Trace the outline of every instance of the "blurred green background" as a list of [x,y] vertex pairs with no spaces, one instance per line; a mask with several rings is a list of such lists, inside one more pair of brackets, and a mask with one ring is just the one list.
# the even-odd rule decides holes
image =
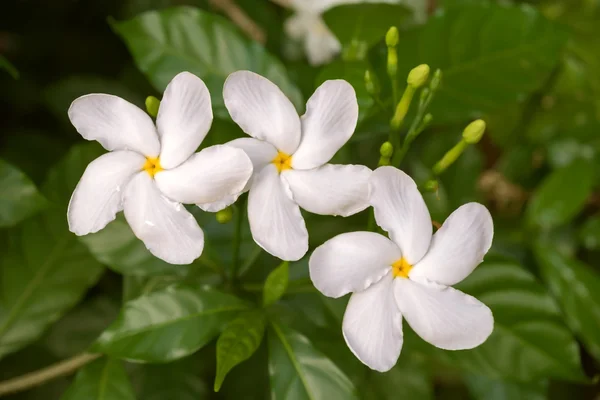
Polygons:
[[[11,399],[307,399],[487,399],[600,399],[600,193],[600,0],[504,1],[462,0],[412,0],[402,5],[360,4],[330,8],[322,19],[341,44],[341,53],[321,66],[309,63],[302,43],[286,34],[286,20],[296,12],[290,1],[244,0],[231,1],[173,0],[6,0],[0,12],[0,379],[9,379],[76,356],[87,349],[116,319],[125,303],[160,308],[161,301],[178,301],[169,291],[169,285],[213,286],[225,296],[193,292],[209,305],[245,301],[257,305],[252,318],[270,321],[261,340],[238,351],[250,358],[231,370],[218,394],[212,390],[216,372],[216,336],[236,315],[198,321],[196,327],[174,320],[172,332],[151,326],[139,338],[92,347],[113,357],[104,357],[76,371],[6,398]],[[307,257],[289,265],[289,282],[282,298],[264,310],[258,307],[266,278],[280,263],[254,245],[245,220],[242,229],[242,262],[235,277],[231,275],[233,223],[219,224],[213,215],[192,208],[208,240],[202,257],[189,266],[172,266],[152,257],[120,217],[101,232],[79,238],[67,231],[66,205],[86,165],[103,152],[98,144],[85,142],[68,121],[66,109],[77,96],[95,92],[115,94],[143,107],[147,95],[158,96],[175,73],[187,70],[203,78],[212,93],[215,121],[203,147],[244,136],[225,111],[220,90],[228,73],[247,68],[276,81],[302,114],[306,100],[323,80],[335,78],[347,79],[357,91],[361,114],[356,133],[332,161],[377,167],[380,145],[387,140],[393,108],[383,37],[392,24],[400,29],[397,78],[402,91],[408,71],[423,62],[442,70],[443,80],[429,109],[434,121],[417,139],[400,167],[421,184],[431,177],[431,168],[460,138],[462,129],[472,120],[483,117],[488,126],[485,137],[439,177],[439,189],[425,194],[433,219],[441,223],[457,207],[471,200],[485,203],[494,215],[495,239],[485,262],[458,287],[487,304],[495,314],[495,331],[485,344],[471,351],[442,352],[419,339],[405,324],[405,343],[397,366],[385,375],[367,369],[348,351],[341,334],[341,320],[347,299],[331,300],[316,291],[308,278]],[[337,234],[367,227],[367,211],[346,219],[305,214],[312,249]],[[192,336],[179,356],[168,355],[177,332],[183,330]],[[375,96],[365,88],[364,71],[370,70],[379,88]],[[125,361],[134,358],[154,361],[143,364]],[[415,115],[413,103],[405,128]],[[236,337],[251,329],[243,325]]]

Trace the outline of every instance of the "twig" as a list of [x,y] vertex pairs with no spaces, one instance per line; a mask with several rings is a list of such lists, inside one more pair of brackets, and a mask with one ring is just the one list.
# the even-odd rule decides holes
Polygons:
[[286,8],[290,8],[292,7],[291,2],[293,0],[270,0],[274,3],[282,7]]
[[68,375],[74,372],[83,366],[100,357],[100,354],[94,354],[84,353],[45,368],[14,378],[0,382],[0,396],[18,392],[35,387],[62,376]]
[[224,12],[232,21],[235,24],[252,39],[262,44],[266,43],[266,34],[233,0],[210,0],[210,3],[216,8]]

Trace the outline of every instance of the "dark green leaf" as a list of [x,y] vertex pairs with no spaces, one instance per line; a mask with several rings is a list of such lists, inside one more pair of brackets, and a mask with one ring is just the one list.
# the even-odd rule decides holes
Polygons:
[[458,365],[474,373],[497,379],[508,379],[527,382],[548,377],[577,380],[585,379],[580,367],[579,350],[577,343],[570,332],[563,324],[558,306],[529,272],[513,262],[485,262],[475,270],[458,288],[475,297],[490,307],[494,315],[495,324],[493,333],[484,344],[470,351],[442,352],[453,365]]
[[253,353],[257,350],[263,338],[265,327],[265,316],[261,310],[254,310],[243,314],[229,323],[217,341],[217,368],[214,386],[214,391],[219,391],[224,379],[232,368],[251,357]]
[[390,26],[400,26],[411,13],[411,11],[401,4],[364,4],[349,4],[337,6],[328,10],[323,14],[323,18],[328,27],[341,43],[345,46],[353,42],[364,42],[366,47],[370,47],[379,41],[383,39]]
[[543,84],[558,61],[565,36],[556,26],[543,18],[534,8],[524,5],[512,6],[500,5],[487,1],[480,3],[448,8],[433,15],[424,26],[401,34],[398,49],[398,63],[399,82],[404,82],[409,71],[420,63],[428,63],[433,70],[440,68],[443,72],[443,82],[430,108],[436,123],[453,122],[479,117],[483,114],[497,112],[509,104],[523,101]]
[[593,164],[586,160],[579,159],[563,168],[559,169],[548,175],[536,190],[526,210],[526,216],[529,223],[548,229],[568,222],[580,212],[593,189],[594,181],[594,175]]
[[589,219],[584,223],[579,232],[579,238],[582,244],[586,249],[591,250],[596,250],[600,249],[600,216],[597,215]]
[[583,263],[575,259],[565,257],[558,252],[554,243],[547,243],[539,239],[533,249],[543,278],[547,283],[551,291],[561,306],[566,318],[566,322],[580,338],[588,350],[596,359],[600,360],[600,278],[599,274]]
[[477,400],[543,400],[547,399],[548,386],[548,382],[524,383],[518,383],[507,381],[494,380],[487,377],[475,375],[466,375],[465,381],[473,397]]
[[371,373],[367,383],[365,400],[394,400],[398,399],[411,400],[425,400],[434,398],[432,379],[427,370],[425,363],[416,357],[412,357],[407,354],[404,348],[397,364],[389,371],[385,373]]
[[61,400],[135,400],[135,396],[127,375],[121,361],[108,358],[102,358],[86,366],[77,373],[74,381],[62,397]]
[[14,65],[9,62],[4,56],[0,55],[0,69],[3,69],[9,73],[13,78],[14,79],[19,79],[19,72]]
[[287,288],[289,280],[289,262],[284,261],[275,269],[269,274],[265,282],[263,293],[263,305],[266,306],[273,304],[283,296]]
[[92,349],[115,357],[142,362],[166,362],[184,357],[200,349],[216,336],[221,330],[238,312],[247,308],[246,304],[234,296],[213,290],[208,290],[192,286],[172,286],[161,291],[154,292],[126,303],[119,317],[98,339]]
[[222,86],[228,74],[238,70],[251,70],[266,77],[278,85],[281,89],[299,109],[303,107],[301,95],[297,88],[291,83],[282,64],[259,44],[246,39],[233,24],[221,17],[196,9],[184,7],[180,7],[159,11],[147,12],[128,21],[112,23],[113,28],[123,39],[131,52],[138,67],[161,93],[169,82],[178,72],[187,71],[193,73],[204,80],[213,96],[212,104],[216,114],[222,117],[228,117],[222,98]]
[[12,226],[41,210],[46,204],[44,197],[40,194],[32,181],[22,172],[13,166],[1,159],[0,160],[0,228],[5,227]]
[[268,335],[269,349],[269,368],[271,384],[271,399],[307,399],[311,400],[338,399],[356,399],[357,397],[355,389],[351,381],[341,372],[337,366],[317,350],[313,346],[307,338],[289,328],[273,323]]

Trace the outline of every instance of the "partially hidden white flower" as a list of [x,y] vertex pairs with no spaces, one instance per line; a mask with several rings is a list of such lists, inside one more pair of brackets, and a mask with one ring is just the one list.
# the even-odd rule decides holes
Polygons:
[[[358,105],[354,90],[348,82],[341,80],[325,81],[308,100],[305,114],[300,118],[292,104],[276,85],[260,75],[247,71],[239,71],[230,75],[225,82],[223,93],[225,104],[232,118],[251,138],[240,138],[226,144],[243,149],[254,163],[254,173],[246,189],[250,190],[248,200],[248,216],[252,235],[257,244],[271,254],[283,259],[292,261],[300,259],[308,250],[308,233],[299,207],[316,214],[348,216],[368,208],[368,179],[372,170],[360,165],[335,165],[327,163],[353,134],[358,118]],[[204,209],[213,210],[223,207],[227,203],[199,205]]]
[[89,94],[76,99],[69,108],[68,115],[78,132],[87,140],[96,140],[109,152],[99,157],[88,165],[72,196],[68,210],[69,229],[77,235],[84,235],[101,230],[122,210],[135,235],[142,240],[152,254],[172,264],[188,264],[201,255],[204,244],[203,234],[194,217],[180,203],[203,203],[217,201],[240,192],[251,176],[253,168],[248,156],[239,149],[221,145],[206,148],[194,154],[209,130],[213,119],[210,95],[204,82],[192,74],[184,72],[177,75],[167,86],[159,110],[155,126],[151,118],[141,109],[121,98],[106,94]]
[[403,172],[393,167],[381,167],[373,172],[369,182],[370,198],[378,225],[389,233],[391,240],[380,234],[371,232],[356,232],[341,234],[329,240],[315,250],[309,261],[310,276],[316,288],[326,296],[337,298],[352,293],[344,315],[342,327],[346,343],[357,358],[372,369],[383,372],[392,368],[397,361],[403,344],[402,321],[403,316],[415,332],[426,341],[440,348],[449,350],[470,349],[482,344],[492,332],[494,323],[491,310],[478,300],[451,287],[468,276],[483,259],[492,244],[493,224],[489,211],[479,203],[468,203],[455,210],[432,237],[432,224],[427,207],[413,180]]
[[[337,39],[329,29],[323,20],[321,16],[325,11],[339,5],[361,3],[398,3],[406,5],[413,10],[415,22],[423,22],[426,18],[426,14],[427,0],[291,0],[290,6],[296,11],[291,17],[286,20],[284,25],[286,33],[292,38],[302,43],[309,63],[313,65],[320,65],[330,62],[341,50],[341,45]],[[370,23],[378,23],[374,21]]]

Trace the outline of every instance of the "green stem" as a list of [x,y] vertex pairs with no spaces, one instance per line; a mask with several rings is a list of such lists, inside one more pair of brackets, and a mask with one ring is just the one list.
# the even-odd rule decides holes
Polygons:
[[399,167],[408,151],[412,143],[424,129],[423,119],[426,113],[428,107],[433,98],[434,93],[432,90],[426,98],[419,102],[417,112],[401,147],[399,151],[395,151],[392,160],[391,165]]
[[242,201],[238,208],[235,225],[233,240],[233,254],[232,258],[231,279],[235,280],[237,273],[239,263],[241,242],[242,230],[243,218],[245,214],[246,205],[246,201]]

